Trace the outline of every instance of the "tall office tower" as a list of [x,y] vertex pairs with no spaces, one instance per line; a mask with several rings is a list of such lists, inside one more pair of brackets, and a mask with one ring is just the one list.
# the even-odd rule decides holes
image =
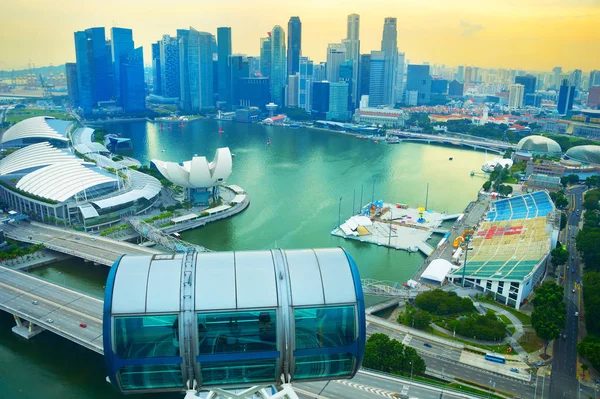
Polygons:
[[359,98],[364,95],[369,95],[370,68],[371,57],[370,54],[361,54],[360,57],[360,65],[359,70],[360,68],[359,79]]
[[594,86],[589,89],[587,104],[588,108],[595,109],[599,108],[600,102],[600,86]]
[[164,35],[160,43],[160,58],[161,80],[161,92],[164,97],[173,98],[180,98],[180,80],[179,57],[179,47],[177,37],[172,37],[168,35]]
[[65,72],[67,84],[68,98],[71,103],[75,106],[79,106],[79,96],[77,80],[77,63],[65,63]]
[[401,102],[403,97],[404,88],[404,84],[405,52],[399,52],[398,55],[396,81],[395,98],[396,102]]
[[340,64],[340,77],[339,81],[348,83],[348,88],[349,92],[347,94],[347,110],[353,110],[355,106],[352,97],[352,86],[351,86],[353,79],[353,60],[350,59],[345,61]]
[[557,91],[559,88],[561,83],[561,79],[562,67],[557,66],[559,67],[554,67],[552,70],[554,77],[554,87]]
[[[190,61],[196,62],[197,58],[197,53],[193,53],[192,60],[190,60],[189,33],[186,35],[179,35],[178,45],[180,80],[180,94],[179,98],[180,100],[179,104],[180,108],[187,111],[191,110],[190,73]],[[192,68],[192,74],[194,74],[194,68]]]
[[409,64],[407,70],[407,76],[406,91],[418,91],[417,100],[417,105],[429,104],[431,95],[431,77],[429,73],[430,67],[429,65],[419,65]]
[[465,68],[464,81],[465,86],[471,84],[473,81],[473,71],[472,67],[468,66]]
[[271,100],[278,105],[284,105],[284,89],[286,82],[286,54],[285,31],[278,25],[273,28],[271,35]]
[[458,66],[457,72],[455,76],[455,79],[461,83],[464,83],[464,66]]
[[575,86],[569,84],[568,79],[564,79],[559,89],[559,92],[557,106],[557,110],[560,115],[564,115],[568,113],[572,108],[573,102],[576,92]]
[[600,86],[600,71],[598,70],[594,70],[590,72],[589,80],[588,84],[588,88],[590,88],[596,86]]
[[448,82],[446,79],[438,78],[434,78],[436,79],[431,79],[431,93],[434,94],[443,94],[443,95],[447,94],[448,90]]
[[198,112],[203,109],[213,107],[214,105],[214,84],[213,80],[214,70],[212,42],[213,35],[205,32],[200,32],[190,26],[188,35],[180,34],[180,59],[181,103],[183,108],[190,111]]
[[240,84],[240,79],[250,77],[250,66],[247,56],[240,54],[234,54],[229,57],[230,59],[229,63],[230,67],[230,82],[229,86],[231,87],[231,105],[232,109],[238,109],[241,105],[241,98],[242,96]]
[[448,95],[451,97],[462,97],[464,92],[464,84],[455,79],[455,80],[451,81],[448,86]]
[[285,107],[298,107],[299,87],[299,73],[295,73],[297,74],[288,76],[288,82],[285,89]]
[[509,90],[508,107],[514,109],[522,108],[523,104],[524,94],[524,85],[520,84],[513,84],[509,86]]
[[385,71],[385,53],[382,51],[371,51],[370,58],[369,92],[369,107],[376,107],[385,104],[384,99]]
[[311,93],[313,78],[313,61],[306,57],[301,56],[299,62],[299,79],[298,102],[298,107],[303,108],[307,113],[311,111]]
[[329,82],[329,109],[326,118],[327,120],[346,121],[349,119],[348,104],[348,98],[349,86],[347,82]]
[[98,27],[76,32],[74,34],[77,70],[77,80],[80,105],[85,114],[90,113],[99,101],[105,101],[110,100],[112,93],[112,84],[110,71],[112,68],[110,53],[107,49],[107,43],[105,37],[105,31],[103,27]]
[[132,29],[112,27],[111,30],[111,51],[114,80],[114,94],[120,103],[121,92],[120,75],[120,58],[133,52],[134,50],[134,42],[132,36]]
[[359,81],[360,45],[359,35],[360,25],[360,16],[357,14],[350,14],[347,18],[347,34],[346,38],[343,42],[346,47],[346,60],[352,60],[353,76],[350,84],[351,96],[350,100],[352,109],[358,106],[360,98],[359,91]]
[[572,71],[570,79],[572,86],[574,86],[576,90],[580,90],[581,88],[582,72],[580,69],[576,69]]
[[238,82],[239,106],[242,107],[247,107],[252,106],[259,107],[264,110],[266,105],[270,102],[270,94],[269,77],[249,77],[247,78],[240,78]]
[[247,59],[248,60],[250,76],[256,76],[257,72],[261,71],[260,70],[260,56],[248,56]]
[[152,62],[153,84],[153,93],[156,95],[161,95],[162,93],[161,75],[160,62],[160,41],[155,42],[157,43],[152,43]]
[[326,79],[330,82],[339,82],[339,68],[340,64],[346,60],[346,48],[343,44],[333,43],[329,43],[327,50],[327,68]]
[[229,77],[230,73],[229,58],[232,53],[231,27],[218,27],[217,30],[218,58],[218,97],[220,102],[227,102],[227,109],[231,109],[232,105],[232,96]]
[[143,51],[141,46],[129,52],[121,55],[119,59],[120,69],[119,73],[120,87],[120,104],[125,112],[138,112],[146,109],[145,97],[146,99],[144,74]]
[[395,101],[396,71],[398,59],[397,38],[397,18],[386,17],[384,21],[383,35],[381,45],[381,51],[383,51],[385,56],[384,76],[383,95],[383,103],[388,105],[395,106]]
[[526,75],[522,76],[516,76],[514,82],[516,84],[522,84],[524,87],[524,96],[535,93],[536,84],[536,80],[535,76],[531,75]]
[[269,32],[267,37],[260,39],[260,72],[263,77],[269,77],[271,74],[271,64],[272,60],[271,53],[272,49],[271,46],[271,33]]
[[299,70],[299,59],[301,55],[301,22],[298,16],[291,16],[288,25],[288,36],[287,59],[287,75],[290,76],[295,75]]
[[473,70],[473,82],[480,82],[481,80],[480,72],[480,68],[478,67],[474,67]]
[[320,119],[324,119],[326,116],[326,114],[329,110],[329,89],[330,83],[326,81],[319,82],[315,81],[312,88],[312,112],[315,118]]
[[321,62],[317,64],[313,64],[313,82],[317,82],[321,81],[326,80],[326,64],[325,62]]

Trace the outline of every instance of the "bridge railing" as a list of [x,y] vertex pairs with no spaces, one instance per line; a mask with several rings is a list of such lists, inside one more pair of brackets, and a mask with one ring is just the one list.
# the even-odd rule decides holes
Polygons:
[[130,217],[123,220],[131,225],[134,230],[142,236],[174,252],[187,252],[191,250],[194,250],[198,252],[211,252],[210,249],[181,240],[166,233],[160,229],[149,224],[138,218]]

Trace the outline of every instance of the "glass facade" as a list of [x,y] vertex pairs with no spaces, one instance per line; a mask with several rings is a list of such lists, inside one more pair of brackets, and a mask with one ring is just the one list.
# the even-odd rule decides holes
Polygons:
[[148,358],[171,357],[179,356],[178,319],[177,315],[145,315],[147,316],[117,317],[114,320],[114,324],[115,354],[122,359],[135,359]]
[[164,389],[182,387],[182,373],[180,364],[159,364],[151,365],[144,365],[128,366],[121,368],[118,374],[123,390],[129,390]]
[[346,377],[351,374],[354,366],[354,356],[349,353],[338,353],[340,354],[322,355],[295,356],[295,366],[294,379],[299,380],[326,377]]
[[207,385],[228,385],[232,384],[270,382],[277,379],[277,363],[278,359],[274,358],[247,360],[230,361],[232,360],[217,362],[203,362],[200,364],[202,384]]
[[355,317],[355,310],[353,306],[345,306],[341,307],[329,307],[297,309],[294,312],[296,349],[304,349],[324,347],[337,347],[351,345],[356,339],[357,335]]
[[260,352],[277,351],[277,323],[275,310],[258,310],[256,311],[228,312],[205,314],[198,314],[198,327],[199,349],[200,355],[206,355],[223,353]]

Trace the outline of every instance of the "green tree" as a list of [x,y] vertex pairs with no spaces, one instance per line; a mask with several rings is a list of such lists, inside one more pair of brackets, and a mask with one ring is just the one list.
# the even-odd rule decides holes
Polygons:
[[556,267],[560,265],[564,265],[567,262],[569,254],[567,250],[561,245],[551,251],[551,261],[552,265]]
[[582,259],[586,266],[586,270],[600,270],[600,244],[600,228],[595,228],[584,225],[583,229],[578,234],[576,238],[576,247],[578,251],[582,253]]
[[406,311],[398,316],[397,321],[402,324],[423,330],[428,328],[431,322],[431,315],[426,311],[421,309],[417,309],[407,303],[406,307]]
[[585,310],[585,314],[586,328],[589,334],[593,334],[600,336],[600,271],[586,271],[583,278],[582,293]]
[[560,229],[560,230],[564,230],[565,226],[566,228],[568,218],[565,212],[561,212]]
[[498,192],[500,195],[507,196],[513,192],[513,187],[509,185],[504,185],[500,184],[498,188]]
[[454,325],[455,331],[459,334],[466,337],[476,337],[477,339],[488,340],[494,340],[498,341],[503,339],[506,335],[506,325],[497,318],[496,314],[492,311],[488,311],[485,315],[472,315],[468,317],[459,319]]
[[395,339],[391,339],[386,335],[381,333],[377,333],[370,336],[366,342],[363,363],[363,367],[381,371],[392,374],[410,374],[412,365],[412,372],[416,375],[423,375],[426,369],[424,361],[413,348],[406,347]]
[[587,335],[582,341],[578,343],[577,348],[578,354],[583,357],[587,359],[591,362],[593,367],[600,370],[600,337],[593,335]]
[[475,308],[472,302],[469,298],[461,298],[454,292],[448,292],[438,289],[430,291],[424,292],[418,295],[415,299],[415,304],[417,308],[421,309],[433,314],[441,316],[455,314],[468,314],[474,312]]
[[566,322],[566,315],[564,299],[564,292],[562,287],[557,285],[554,281],[549,281],[536,288],[535,292],[535,296],[532,302],[534,307],[531,318],[532,325],[536,333],[544,342],[544,353],[546,353],[549,342],[554,339],[558,338]]

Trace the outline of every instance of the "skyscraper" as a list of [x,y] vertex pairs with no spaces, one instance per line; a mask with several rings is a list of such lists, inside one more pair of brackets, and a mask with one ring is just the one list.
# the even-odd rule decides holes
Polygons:
[[336,43],[329,43],[327,50],[327,74],[326,74],[328,82],[339,82],[339,68],[340,64],[346,60],[346,48],[344,45]]
[[564,115],[568,113],[572,108],[573,102],[575,95],[575,86],[569,84],[568,79],[564,79],[559,89],[559,93],[557,105],[557,110],[560,115]]
[[370,54],[361,54],[360,57],[360,65],[359,70],[360,68],[359,79],[359,99],[363,95],[369,95],[370,66],[371,59],[370,58]]
[[286,96],[285,101],[286,101],[285,105],[288,107],[298,107],[299,89],[299,73],[288,76],[288,83],[286,86]]
[[464,92],[464,84],[455,79],[449,83],[448,91],[448,95],[451,97],[462,97]]
[[[180,81],[180,108],[187,110],[191,110],[191,95],[190,88],[191,84],[190,79],[190,63],[193,63],[192,67],[192,74],[194,74],[197,67],[197,52],[192,52],[192,59],[190,59],[190,52],[189,39],[190,33],[188,30],[188,34],[184,35],[180,33],[178,40],[178,45]],[[192,76],[192,80],[196,77]]]
[[152,43],[152,60],[153,82],[153,93],[157,95],[161,95],[162,93],[161,73],[160,64],[160,41],[155,42],[157,43]]
[[260,39],[260,72],[263,77],[269,77],[271,74],[271,64],[272,60],[271,53],[272,49],[271,40],[271,33],[269,32],[267,37]]
[[292,16],[288,23],[288,37],[287,60],[287,75],[290,76],[295,75],[299,70],[299,61],[301,54],[301,22],[298,16]]
[[249,77],[247,78],[239,78],[238,83],[238,99],[240,107],[245,107],[254,106],[259,107],[264,110],[266,105],[270,102],[270,94],[269,77]]
[[588,84],[588,88],[590,88],[596,86],[600,86],[600,71],[598,70],[594,70],[590,72],[589,80]]
[[576,69],[572,71],[571,75],[571,79],[570,79],[572,86],[574,86],[576,90],[582,89],[581,88],[582,71],[580,69]]
[[111,30],[111,50],[112,62],[114,77],[114,96],[120,101],[121,93],[120,74],[121,66],[120,61],[121,57],[128,55],[134,51],[134,43],[131,29],[114,27]]
[[346,60],[352,60],[353,76],[350,85],[351,96],[350,100],[352,108],[354,108],[358,106],[360,99],[359,90],[358,86],[359,82],[360,45],[359,34],[360,26],[360,18],[358,14],[350,14],[347,18],[347,36],[343,43],[346,45]]
[[312,88],[312,110],[313,116],[319,119],[325,118],[327,113],[329,109],[329,89],[330,83],[326,81],[317,82],[315,81]]
[[218,97],[220,102],[227,102],[227,108],[231,110],[232,104],[232,96],[229,77],[230,73],[229,58],[232,54],[231,27],[218,27],[217,30],[218,58]]
[[143,51],[141,46],[127,53],[121,55],[119,58],[120,104],[125,112],[139,112],[145,110],[145,99],[146,95],[145,90]]
[[384,74],[383,97],[383,103],[389,105],[394,106],[395,102],[396,70],[398,60],[397,37],[397,18],[386,17],[384,21],[383,35],[381,45],[381,49],[384,53],[385,59]]
[[407,76],[406,91],[418,91],[417,100],[417,105],[429,104],[431,95],[431,77],[429,73],[430,67],[429,65],[419,65],[409,64],[407,70]]
[[465,86],[471,84],[473,81],[473,71],[472,67],[468,66],[465,68],[464,81]]
[[509,86],[509,90],[508,107],[514,109],[522,108],[523,104],[524,94],[524,85],[520,84],[513,84]]
[[285,32],[278,24],[273,29],[271,33],[271,100],[278,105],[284,105],[284,89],[286,82],[286,55]]
[[463,83],[464,83],[464,66],[458,66],[457,72],[455,76],[455,78],[458,82]]
[[536,82],[536,77],[532,75],[528,74],[523,76],[516,76],[514,80],[515,84],[522,84],[524,87],[524,100],[523,105],[529,105],[534,106],[535,101],[536,97],[534,96],[527,96],[530,95],[535,94]]
[[213,52],[212,43],[213,35],[205,32],[200,32],[190,26],[190,28],[187,35],[180,31],[179,38],[180,47],[180,77],[181,87],[180,91],[181,95],[180,101],[184,109],[195,112],[214,106],[213,59]]
[[600,86],[594,86],[589,89],[587,104],[588,108],[595,109],[599,108],[600,102]]
[[162,39],[160,42],[160,61],[161,83],[161,92],[164,97],[173,98],[180,98],[180,76],[179,53],[178,39],[169,35],[163,35]]
[[321,81],[326,80],[326,62],[321,62],[317,64],[313,64],[313,82],[317,82]]
[[395,97],[395,102],[401,102],[402,100],[404,88],[404,82],[405,52],[398,52],[398,60],[396,68],[397,70],[396,76]]
[[326,118],[328,120],[346,121],[349,119],[348,104],[348,97],[349,87],[347,82],[329,82],[329,109]]
[[376,107],[385,104],[384,99],[385,71],[385,53],[382,51],[371,51],[370,58],[369,94],[369,107]]
[[250,77],[250,67],[248,59],[245,55],[237,54],[229,56],[230,74],[229,78],[230,82],[229,85],[231,89],[231,108],[236,109],[241,106],[241,100],[240,79]]
[[306,57],[301,56],[299,62],[299,79],[298,102],[298,106],[308,112],[312,111],[311,110],[311,93],[313,78],[313,61]]
[[554,87],[557,91],[559,88],[561,83],[560,82],[560,78],[562,71],[562,67],[558,66],[556,67],[554,67],[552,71],[554,76]]

